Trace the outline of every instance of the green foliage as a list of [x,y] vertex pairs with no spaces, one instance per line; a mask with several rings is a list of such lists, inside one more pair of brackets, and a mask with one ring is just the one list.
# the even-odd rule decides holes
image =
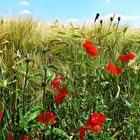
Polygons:
[[58,128],[53,128],[44,132],[46,136],[50,135],[57,136],[57,139],[61,139],[59,138],[67,140],[71,140],[71,138],[66,134],[67,133],[62,130]]
[[34,106],[36,107],[32,107],[23,117],[22,115],[19,122],[20,128],[20,130],[25,129],[27,129],[25,128],[30,126],[28,126],[30,122],[34,120],[41,112],[42,111],[42,107],[38,106]]
[[[107,116],[107,120],[104,125],[104,130],[99,133],[87,131],[85,140],[93,139],[102,140],[115,140],[119,139],[136,140],[140,139],[140,126],[139,122],[140,118],[134,118],[135,115],[140,115],[140,48],[140,30],[130,29],[126,26],[119,26],[119,24],[114,22],[92,25],[83,25],[79,26],[71,24],[67,26],[62,25],[56,21],[50,25],[46,24],[42,24],[29,18],[24,19],[11,19],[4,21],[0,28],[0,108],[3,112],[3,117],[0,123],[0,139],[6,139],[7,130],[19,137],[20,134],[24,132],[37,139],[44,133],[47,139],[56,139],[79,140],[79,128],[86,125],[86,121],[89,117],[90,113],[98,112],[103,113]],[[57,89],[53,89],[50,83],[56,76],[61,74],[63,76],[60,87],[67,88],[69,92],[62,105],[58,105],[53,103],[54,93]],[[36,121],[36,117],[42,112],[42,100],[43,102],[43,107],[52,112],[56,115],[57,124],[51,126],[47,126],[44,124]],[[99,57],[90,57],[85,50],[82,45],[87,40],[92,41],[94,45],[99,50]],[[116,66],[124,68],[121,76],[116,76],[108,72],[106,68],[108,62],[113,62]],[[126,63],[122,63],[118,60],[118,56],[129,52],[133,52],[136,54],[136,58]],[[24,106],[25,116],[21,114],[23,110],[23,92],[25,97]],[[26,59],[26,54],[30,54],[30,59],[28,65]]]

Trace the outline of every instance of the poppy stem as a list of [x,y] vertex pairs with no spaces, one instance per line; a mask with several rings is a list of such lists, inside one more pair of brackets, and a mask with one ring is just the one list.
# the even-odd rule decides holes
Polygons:
[[[43,105],[42,103],[43,107],[43,112],[46,108],[45,105],[46,91],[46,81],[47,71],[45,67],[46,63],[46,51],[47,50],[43,51],[44,59],[44,76],[43,89]],[[45,122],[45,112],[43,115],[43,122]],[[43,132],[43,134],[42,139],[45,140],[45,136]]]
[[26,62],[26,67],[25,80],[23,90],[23,117],[25,114],[25,93],[27,82],[28,77],[27,79],[28,74],[28,70],[29,62]]
[[[29,68],[28,70],[29,64],[29,59],[27,57],[25,61],[26,63],[26,67],[25,80],[23,89],[22,100],[23,100],[22,103],[23,113],[23,117],[25,114],[25,96],[26,88],[28,77],[28,72]],[[22,138],[24,136],[24,132],[22,132]]]

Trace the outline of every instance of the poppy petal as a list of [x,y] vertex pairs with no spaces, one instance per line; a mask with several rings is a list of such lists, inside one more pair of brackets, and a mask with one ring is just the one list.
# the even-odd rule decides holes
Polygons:
[[53,88],[58,88],[60,86],[61,82],[61,79],[64,77],[62,75],[58,75],[52,82],[51,80],[51,86],[52,84]]
[[84,140],[86,133],[86,128],[84,126],[80,128],[80,140]]
[[89,54],[90,55],[94,57],[94,56],[98,56],[98,51],[95,46],[92,45],[92,42],[88,41],[87,40],[84,44],[83,42],[83,45],[86,50]]
[[32,138],[27,135],[24,135],[22,139],[22,137],[20,137],[20,140],[32,140]]
[[61,89],[56,90],[54,94],[54,98],[55,96],[54,101],[54,102],[58,104],[62,104],[63,103],[63,99],[67,96],[68,92],[68,90],[64,88],[59,88]]
[[94,126],[92,122],[89,118],[89,120],[87,120],[86,124],[87,128],[91,131],[101,131],[103,128],[104,127],[100,124],[95,124]]
[[7,135],[8,140],[14,140],[14,136],[12,136],[12,135],[8,130]]
[[94,122],[95,121],[98,123],[105,122],[106,120],[106,116],[103,114],[99,113],[95,113],[90,115],[90,119]]
[[133,60],[136,56],[136,54],[132,52],[128,53],[128,55],[129,59]]
[[117,67],[115,66],[110,62],[109,61],[107,68],[108,71],[116,75],[121,75],[122,71],[122,68]]
[[128,62],[129,60],[129,59],[128,55],[122,55],[118,57],[119,60],[123,62]]
[[129,53],[128,53],[124,55],[121,55],[117,58],[121,61],[124,62],[128,62],[129,60],[133,60],[136,56],[136,54],[132,52],[131,52]]
[[51,112],[45,112],[41,113],[39,116],[38,114],[37,121],[45,124],[46,126],[55,124],[56,122],[55,118],[57,117]]
[[2,111],[0,111],[0,122],[2,118]]

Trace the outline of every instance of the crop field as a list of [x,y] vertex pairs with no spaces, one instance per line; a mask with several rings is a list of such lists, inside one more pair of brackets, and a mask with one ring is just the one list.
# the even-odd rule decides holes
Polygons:
[[114,21],[112,16],[108,22],[99,21],[97,13],[94,23],[90,24],[76,25],[72,23],[66,26],[56,21],[50,24],[42,23],[31,18],[19,18],[21,19],[10,18],[7,20],[0,19],[0,140],[140,140],[140,29],[134,29],[120,25],[121,17]]

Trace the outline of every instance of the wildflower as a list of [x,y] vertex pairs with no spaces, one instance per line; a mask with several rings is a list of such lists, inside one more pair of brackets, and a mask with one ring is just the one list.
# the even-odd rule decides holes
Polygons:
[[84,140],[85,134],[86,136],[86,129],[83,125],[80,129],[80,140]]
[[[22,136],[24,137],[21,136],[19,140],[32,140],[32,138],[27,135]],[[14,137],[8,130],[7,135],[8,140],[14,140]]]
[[127,54],[129,58],[129,59],[133,60],[136,56],[136,54],[132,52],[131,52]]
[[87,120],[86,124],[87,128],[91,131],[100,131],[104,128],[103,127],[101,123],[106,121],[106,116],[104,114],[98,113],[93,113],[95,114],[90,114],[90,119]]
[[0,111],[0,123],[2,119],[2,111]]
[[20,137],[20,140],[32,140],[32,138],[27,135],[22,136],[24,137]]
[[89,55],[94,56],[92,57],[98,56],[98,51],[95,46],[93,46],[92,42],[88,41],[86,41],[83,45],[86,50],[89,54]]
[[62,104],[64,99],[67,95],[68,94],[68,90],[64,88],[61,88],[57,90],[56,91],[54,95],[55,99],[54,97],[54,102],[58,104]]
[[122,71],[122,68],[117,67],[115,66],[110,62],[109,61],[107,68],[108,71],[116,75],[121,75]]
[[61,79],[64,77],[62,75],[58,75],[52,82],[51,80],[51,86],[52,84],[53,88],[58,88],[60,86],[61,82]]
[[128,62],[129,60],[133,60],[136,56],[136,54],[132,52],[131,52],[129,53],[128,53],[124,55],[121,55],[117,58],[121,61],[124,62]]
[[14,137],[8,130],[7,135],[8,140],[14,140]]
[[46,126],[56,124],[56,119],[55,121],[56,116],[51,112],[44,112],[42,113],[37,117],[37,121],[45,124]]
[[123,62],[128,62],[129,60],[129,59],[128,55],[122,55],[118,57],[119,60]]

